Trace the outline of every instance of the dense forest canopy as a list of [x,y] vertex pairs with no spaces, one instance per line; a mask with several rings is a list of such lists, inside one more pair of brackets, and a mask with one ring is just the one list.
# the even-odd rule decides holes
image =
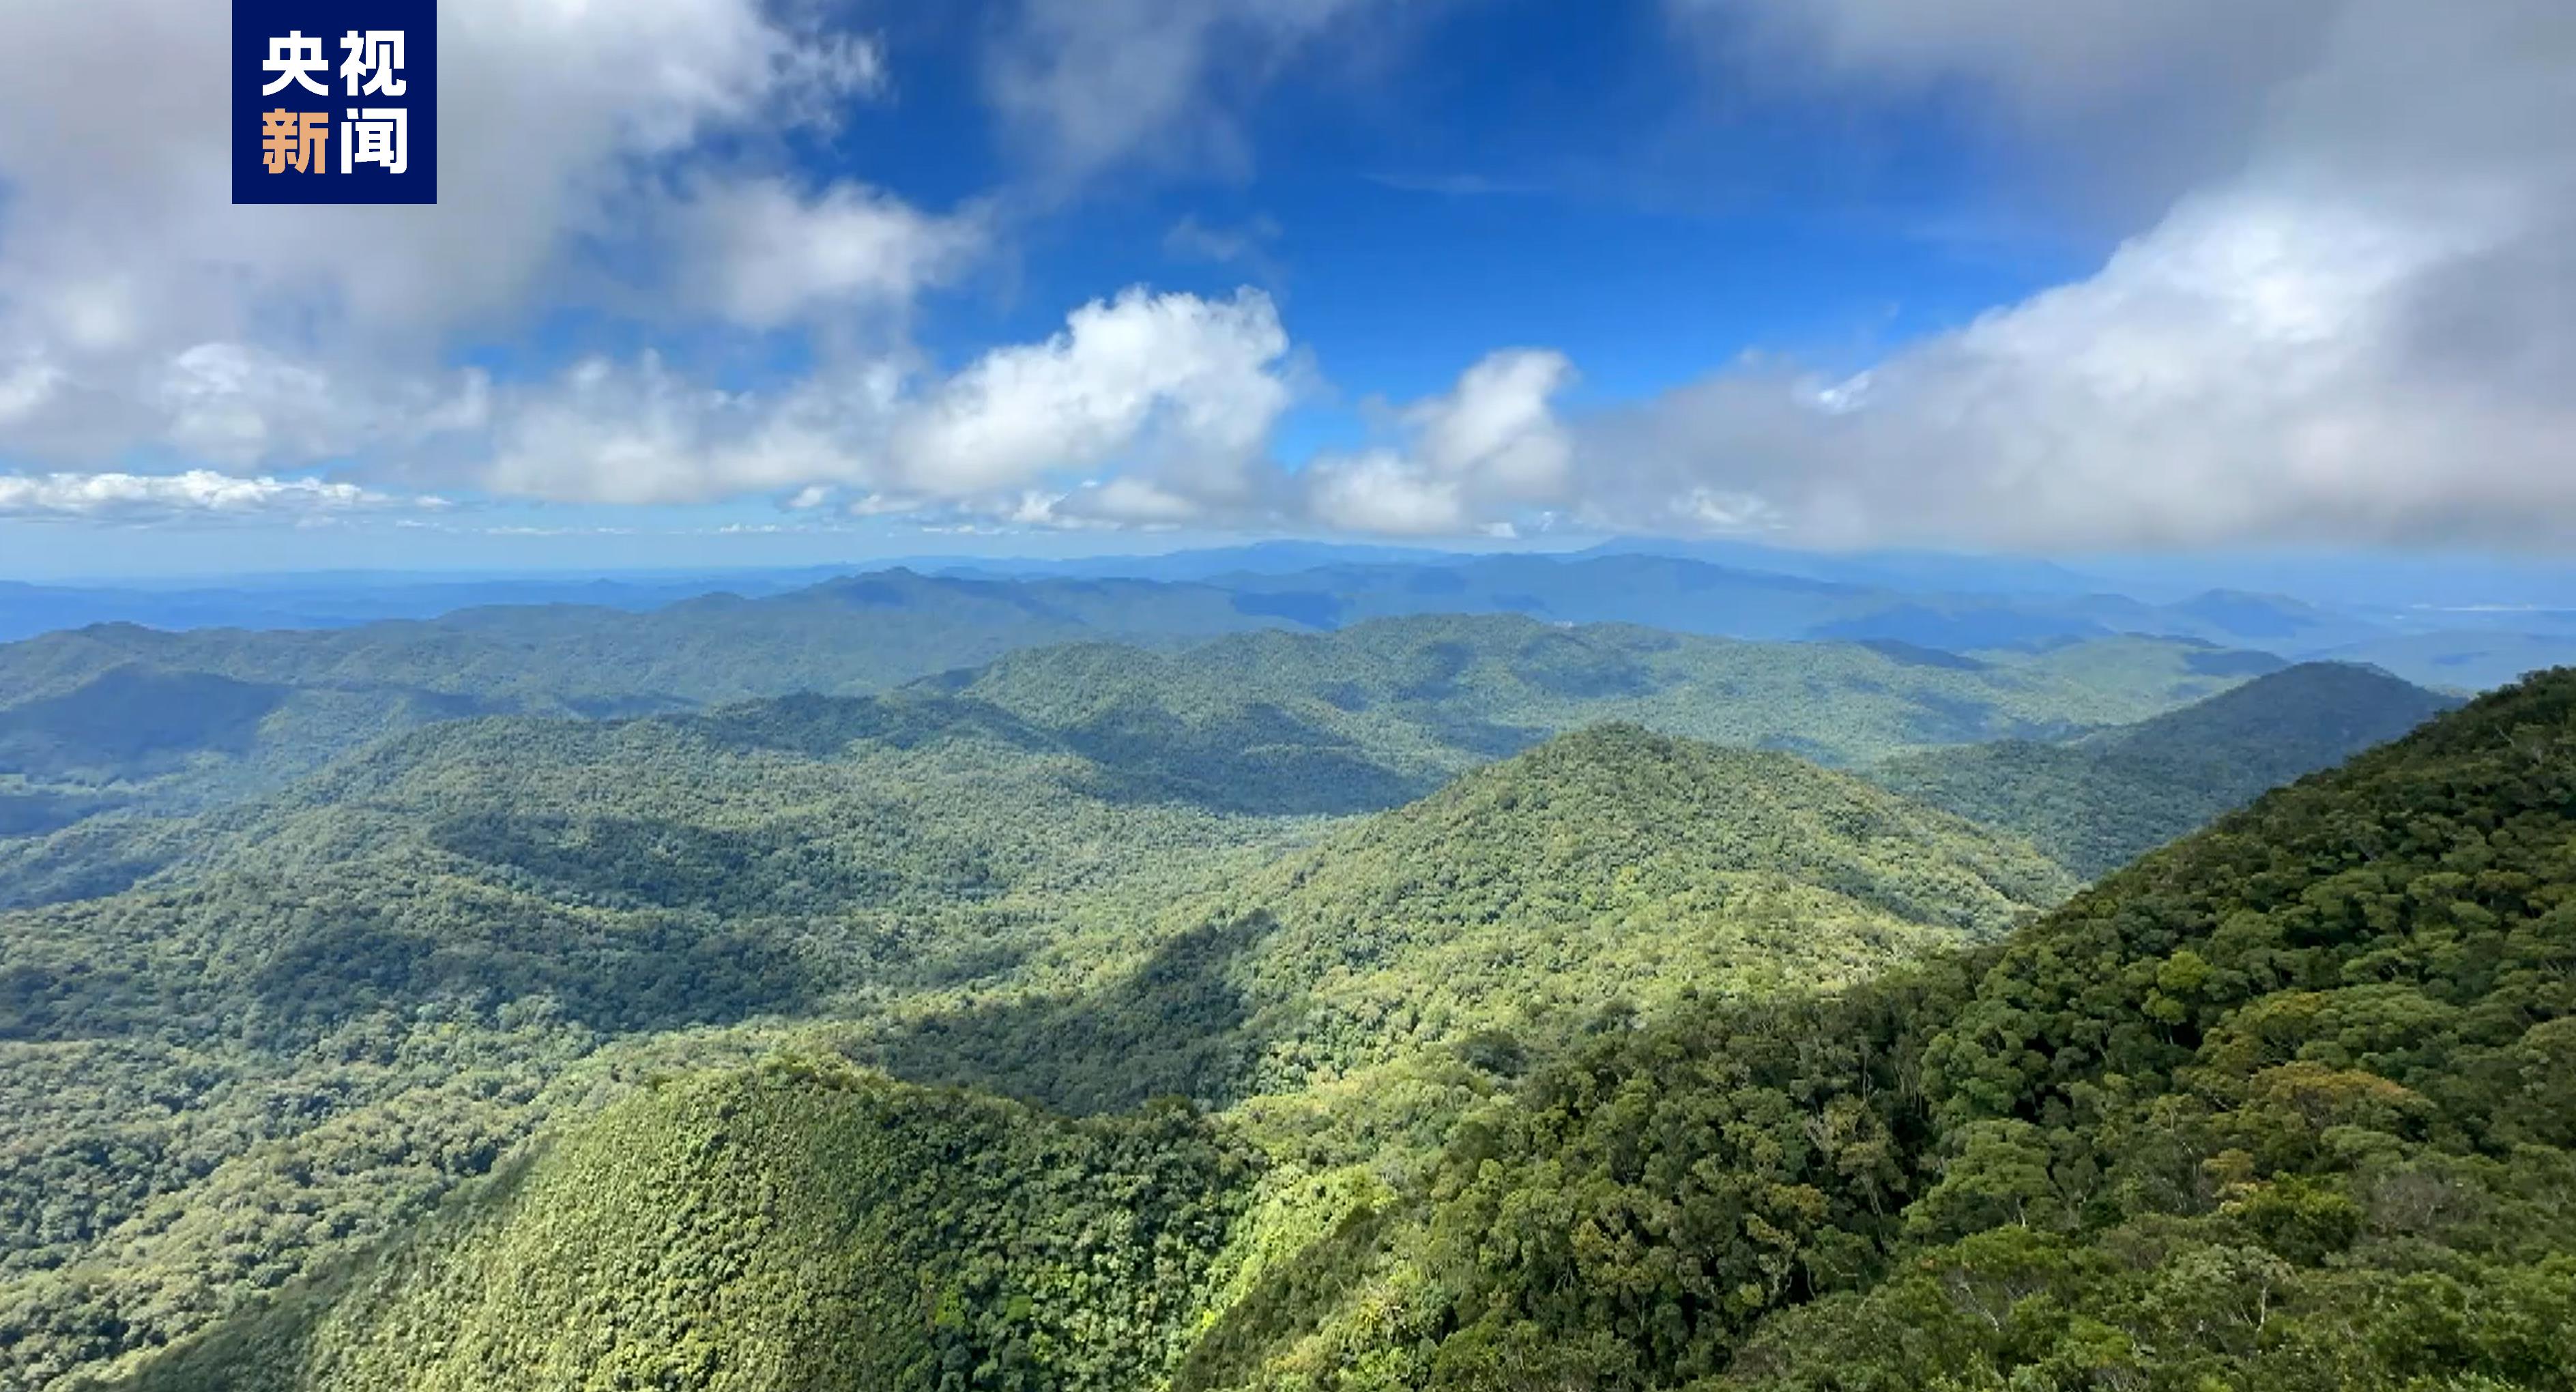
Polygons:
[[2081,876],[2098,877],[2279,785],[2406,732],[2457,702],[2408,684],[2374,668],[2314,662],[2260,677],[2223,695],[2144,721],[2057,743],[2010,739],[1894,757],[1871,767],[1866,775],[1890,788],[1987,824],[2017,831]]
[[[1325,634],[1187,641],[1188,624],[1123,612],[1040,627],[1041,638],[1137,623],[1179,649],[1168,655],[1118,644],[1059,644],[925,677],[951,658],[1012,646],[1036,601],[988,599],[999,615],[856,605],[828,587],[757,602],[708,600],[640,616],[536,609],[321,633],[91,631],[0,647],[0,905],[107,894],[200,845],[197,828],[171,832],[172,814],[214,814],[252,802],[371,743],[428,725],[509,713],[554,720],[696,713],[729,720],[816,720],[920,726],[974,718],[995,738],[1061,746],[1160,796],[1253,815],[1373,812],[1424,795],[1459,772],[1568,730],[1610,719],[1849,764],[1904,750],[2016,736],[2059,738],[2160,713],[2279,666],[2278,659],[2156,639],[2109,639],[1996,662],[1838,644],[1750,644],[1622,627],[1562,628],[1511,615],[1387,620]],[[784,704],[716,717],[744,689]],[[889,705],[853,704],[833,693],[886,695]],[[561,642],[522,629],[566,628]],[[767,617],[737,622],[738,604]]]
[[[1143,647],[1090,641],[1100,617],[999,586],[933,590],[953,631],[924,648],[841,653],[813,612],[666,631],[691,605],[622,618],[674,645],[611,650],[593,613],[542,609],[300,635],[98,632],[1,648],[0,750],[19,762],[0,849],[1,1382],[32,1387],[1090,1387],[1916,1385],[1946,1359],[2002,1377],[2282,1377],[2261,1339],[2176,1354],[2143,1260],[2257,1262],[2314,1341],[2388,1290],[2357,1271],[2434,1272],[2519,1319],[2548,1307],[2550,1229],[2546,1125],[2494,1155],[2371,1081],[2456,1109],[2465,1088],[2375,1062],[2399,1039],[2420,1074],[2503,1044],[2466,1031],[2502,978],[2425,985],[2375,948],[2250,979],[2279,1038],[2239,1086],[2191,1059],[2235,961],[2215,944],[2132,970],[2122,944],[2033,949],[2179,894],[2213,846],[2272,836],[2264,914],[2343,880],[2290,831],[2392,798],[2380,765],[2411,767],[2467,819],[2520,797],[2435,738],[2506,710],[2534,769],[2563,760],[2564,678],[2495,698],[2082,890],[2118,862],[2453,705],[2381,673],[2137,636],[1970,655],[1903,642],[1759,643],[1504,615],[1385,618],[1327,632],[1188,633],[1189,614],[1154,620]],[[2032,1057],[2065,1058],[2146,1032],[2154,1047],[2014,1103],[1977,1090],[2002,1050],[1966,1026],[1990,980],[2038,950],[2148,991],[2080,1001]],[[2426,1228],[2400,1262],[2381,1227],[2382,1149],[2342,1118],[2346,1092],[2419,1169],[2522,1246]],[[2015,1266],[1965,1334],[1934,1318],[1952,1268],[2037,1242],[2045,1295]],[[2228,1206],[2257,1193],[2316,1207],[2342,1246],[2267,1245]],[[902,607],[919,596],[830,587],[698,610]],[[773,641],[797,648],[756,700],[706,675]],[[2494,1340],[2425,1367],[2554,1387]],[[2234,1115],[2260,1103],[2337,1139],[2255,1145]],[[1798,1359],[1853,1341],[1889,1346],[1884,1365]],[[921,666],[989,641],[999,658],[922,677]],[[2403,1380],[2401,1366],[2348,1355],[2336,1375]]]

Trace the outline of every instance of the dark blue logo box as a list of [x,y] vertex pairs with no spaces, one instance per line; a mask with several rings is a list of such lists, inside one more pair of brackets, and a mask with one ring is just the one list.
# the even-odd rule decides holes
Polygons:
[[437,0],[232,0],[231,95],[234,204],[434,204],[437,200]]

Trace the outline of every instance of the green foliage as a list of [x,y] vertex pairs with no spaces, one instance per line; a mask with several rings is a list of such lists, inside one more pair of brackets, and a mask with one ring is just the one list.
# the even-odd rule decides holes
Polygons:
[[1274,621],[1240,613],[1222,590],[1115,580],[998,582],[922,576],[900,570],[852,577],[760,600],[717,594],[643,613],[561,604],[467,609],[432,621],[389,621],[336,630],[166,632],[111,623],[0,645],[0,777],[17,775],[60,795],[114,790],[161,812],[196,812],[278,787],[367,742],[427,723],[500,713],[595,718],[668,711],[793,692],[866,693],[1033,645],[1084,639],[1172,645]]
[[[995,704],[1115,764],[1157,758],[1168,772],[1220,790],[1239,782],[1276,786],[1265,774],[1281,760],[1310,760],[1328,768],[1356,751],[1419,794],[1465,768],[1520,751],[1552,735],[1605,722],[1634,722],[1663,732],[1738,746],[1785,749],[1828,764],[1855,764],[1906,749],[2016,737],[2050,737],[2142,718],[2233,685],[2240,677],[2197,676],[2186,667],[2201,650],[2184,644],[2114,639],[2125,657],[2100,680],[2065,657],[2055,666],[1925,662],[1865,645],[1739,642],[1608,624],[1574,628],[1496,614],[1376,620],[1327,634],[1243,633],[1164,655],[1089,646],[1019,653],[941,684],[941,689]],[[1386,806],[1354,799],[1316,810]]]
[[529,1389],[561,1387],[1123,1389],[1174,1359],[1188,1332],[1195,1291],[1229,1232],[1254,1157],[1175,1104],[1112,1120],[1069,1123],[986,1097],[915,1089],[793,1054],[751,1070],[676,1085],[614,1107],[562,1144],[453,1205],[400,1258],[283,1303],[276,1313],[163,1359],[127,1385],[139,1388]]
[[[274,795],[183,824],[105,817],[38,841],[66,881],[141,865],[137,887],[0,917],[0,1379],[34,1388],[121,1377],[147,1387],[2318,1387],[2567,1387],[2576,1197],[2576,674],[2487,699],[2066,898],[2070,877],[2021,842],[1803,760],[1612,725],[1554,739],[1366,822],[1317,822],[1608,712],[1863,760],[1934,737],[2058,733],[2143,715],[2173,699],[2087,687],[2071,650],[2018,663],[1945,663],[1864,647],[1792,650],[1496,620],[1399,620],[1319,638],[1232,638],[1178,657],[1078,646],[875,697],[810,696],[629,720],[472,720],[400,736]],[[2168,745],[2347,740],[2278,688],[2153,730]]]
[[1874,766],[1866,775],[1884,786],[1991,826],[2018,832],[2082,877],[2095,879],[2279,786],[2405,733],[2457,703],[2369,668],[2314,662],[2267,675],[2225,693],[2152,719],[2058,744],[2012,740],[1905,755]]
[[[1057,991],[1126,967],[1162,911],[1245,856],[1261,862],[1311,834],[1299,821],[1216,816],[1184,805],[1099,797],[1109,772],[961,712],[860,700],[822,700],[630,722],[472,721],[408,735],[272,800],[168,833],[181,858],[151,888],[0,916],[0,1385],[42,1386],[72,1369],[130,1362],[295,1274],[377,1242],[556,1117],[579,1117],[650,1071],[721,1065],[769,1046],[790,1023],[875,1018],[919,1001],[950,1009],[978,981]],[[1098,1077],[1117,1076],[1122,1059],[1094,1056]]]
[[[1114,581],[985,582],[887,572],[755,601],[719,595],[644,614],[566,606],[500,608],[336,631],[164,633],[112,624],[0,646],[0,906],[108,895],[198,851],[199,827],[172,828],[163,818],[222,811],[277,790],[368,744],[426,725],[492,715],[599,719],[700,710],[755,743],[764,724],[798,726],[792,738],[895,743],[968,724],[998,743],[1091,762],[1097,795],[1265,817],[1377,811],[1426,794],[1462,770],[1607,718],[1846,764],[1950,742],[2061,734],[2152,714],[2238,679],[2189,672],[2202,650],[2181,643],[2115,640],[2123,656],[2100,670],[1931,663],[1862,646],[1737,642],[1614,626],[1569,629],[1514,616],[1399,618],[1306,637],[1267,633],[1199,640],[1272,621],[1236,612],[1220,590]],[[489,844],[548,841],[563,828],[502,822],[461,833]],[[834,699],[918,682],[882,705]],[[720,708],[745,697],[786,697],[774,707]]]
[[1262,1051],[1251,1086],[1268,1093],[1345,1075],[1419,1048],[1485,1036],[1488,1049],[1551,1051],[1569,1039],[1696,996],[1756,995],[1865,978],[1894,961],[1995,936],[2070,892],[2067,877],[2020,845],[1786,754],[1726,749],[1621,725],[1564,736],[1512,760],[1471,773],[1434,796],[1347,830],[1271,872],[1243,894],[1278,926],[1249,949],[1239,970]]
[[2576,671],[2485,698],[2331,775],[2304,781],[2112,877],[1999,945],[1802,1005],[1706,1006],[1584,1049],[1465,1125],[1425,1197],[1418,1243],[1389,1239],[1384,1260],[1413,1274],[1401,1309],[1316,1303],[1346,1329],[1277,1348],[1246,1383],[1350,1387],[2385,1388],[2576,1385],[2576,1165],[2563,1070],[2576,1011]]

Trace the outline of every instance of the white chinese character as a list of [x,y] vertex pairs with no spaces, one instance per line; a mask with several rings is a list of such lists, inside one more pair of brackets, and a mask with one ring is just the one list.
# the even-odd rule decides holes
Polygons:
[[363,95],[403,96],[407,90],[406,80],[395,74],[404,66],[404,33],[399,30],[350,30],[339,41],[349,55],[338,71],[347,83],[347,96],[362,96],[360,80],[364,76]]
[[314,80],[310,74],[329,71],[329,64],[323,54],[321,38],[304,36],[300,30],[293,30],[287,37],[269,39],[269,57],[263,64],[263,70],[280,74],[261,89],[263,95],[275,95],[292,82],[300,84],[315,94],[329,96],[327,87]]
[[342,173],[349,173],[358,164],[378,164],[397,176],[407,169],[407,110],[403,108],[348,109],[342,140]]

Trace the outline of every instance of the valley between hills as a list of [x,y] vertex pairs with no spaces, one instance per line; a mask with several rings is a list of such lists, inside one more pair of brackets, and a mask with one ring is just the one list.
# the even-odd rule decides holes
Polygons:
[[1896,639],[1757,639],[1502,613],[1410,613],[1285,628],[1159,582],[1099,583],[1088,611],[1038,582],[892,580],[643,610],[501,609],[328,630],[70,630],[0,647],[0,768],[16,818],[0,852],[0,1382],[60,1389],[909,1388],[2566,1388],[2575,1357],[2576,678],[2557,670],[2468,699],[2361,666],[2140,633],[1952,650]]

